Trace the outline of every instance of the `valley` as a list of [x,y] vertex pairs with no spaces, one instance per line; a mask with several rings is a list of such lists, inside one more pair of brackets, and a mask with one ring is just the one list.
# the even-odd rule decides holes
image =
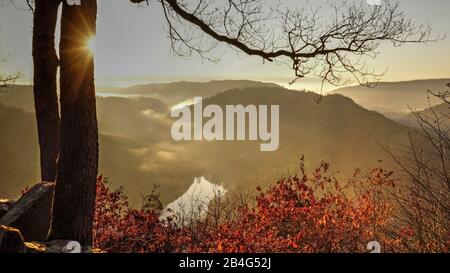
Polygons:
[[[100,173],[111,180],[114,186],[124,185],[132,203],[138,205],[142,196],[148,194],[154,184],[160,185],[161,200],[165,204],[171,203],[190,187],[194,178],[203,176],[211,182],[222,185],[229,191],[243,191],[254,190],[256,186],[268,186],[279,178],[298,172],[299,157],[305,156],[307,168],[313,170],[322,160],[331,164],[330,171],[339,177],[350,177],[356,168],[365,169],[379,165],[392,167],[391,159],[383,149],[395,150],[408,141],[408,130],[406,126],[389,119],[376,111],[363,108],[350,99],[334,92],[323,97],[321,103],[316,103],[316,93],[289,90],[277,85],[246,81],[225,81],[186,84],[186,95],[182,91],[182,83],[156,85],[155,90],[149,85],[147,94],[142,86],[113,91],[128,95],[119,97],[103,96],[101,92],[97,98],[100,135]],[[257,105],[280,105],[280,131],[279,148],[273,152],[261,152],[258,143],[250,141],[229,142],[215,141],[174,141],[170,134],[174,119],[170,117],[170,106],[197,95],[204,96],[203,106],[214,104],[223,107],[228,104]],[[25,186],[34,184],[38,178],[38,147],[35,132],[35,121],[32,111],[32,86],[14,86],[0,93],[0,118],[5,132],[15,132],[16,137],[3,133],[0,144],[2,164],[9,166],[0,179],[9,183],[2,183],[2,190],[8,198],[14,198]],[[27,167],[15,164],[13,158],[17,158],[17,162],[28,162]],[[18,134],[19,130],[30,132]]]

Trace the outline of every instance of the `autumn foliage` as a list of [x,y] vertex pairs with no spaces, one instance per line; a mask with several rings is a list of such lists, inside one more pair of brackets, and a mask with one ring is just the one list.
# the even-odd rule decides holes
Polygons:
[[[281,179],[273,186],[264,190],[258,188],[256,197],[245,204],[233,207],[231,217],[222,218],[213,213],[208,213],[188,224],[178,224],[175,216],[162,216],[161,206],[155,204],[155,198],[146,198],[141,209],[133,209],[128,205],[127,197],[122,188],[112,191],[107,181],[99,179],[97,191],[97,203],[94,236],[96,246],[108,252],[368,252],[366,246],[369,241],[380,241],[384,251],[403,251],[403,238],[412,238],[411,230],[404,226],[394,232],[389,228],[395,225],[394,209],[385,195],[387,189],[395,188],[395,181],[392,177],[392,172],[377,168],[366,174],[356,172],[352,179],[344,183],[333,177],[325,176],[329,166],[324,163],[310,175],[306,174],[302,164],[300,175]],[[209,212],[214,211],[212,206]]]

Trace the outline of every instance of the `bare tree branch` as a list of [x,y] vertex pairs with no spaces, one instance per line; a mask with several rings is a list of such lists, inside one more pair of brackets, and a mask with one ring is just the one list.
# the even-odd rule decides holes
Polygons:
[[[20,78],[21,74],[22,73],[18,72],[16,73],[11,73],[3,74],[5,73],[0,73],[0,88],[4,88],[7,87],[12,84],[18,79]],[[0,63],[5,62],[9,59],[6,57],[0,57]],[[1,45],[0,48],[1,50]]]
[[410,143],[405,147],[401,157],[387,150],[399,168],[405,182],[399,191],[392,192],[393,203],[398,212],[398,220],[396,228],[406,226],[412,228],[414,235],[408,237],[409,246],[413,251],[442,252],[448,250],[450,241],[450,156],[450,118],[448,114],[450,110],[449,91],[441,92],[428,91],[432,95],[442,99],[444,106],[449,107],[448,113],[438,113],[429,102],[430,108],[425,112],[413,112],[420,130],[410,132],[409,137]]
[[[329,4],[327,12],[317,9],[282,7],[281,3],[273,7],[261,0],[191,0],[159,0],[168,25],[168,32],[172,48],[176,54],[184,56],[196,53],[203,58],[212,59],[206,56],[219,43],[225,43],[250,56],[257,56],[268,62],[279,61],[289,63],[295,74],[294,81],[307,75],[316,76],[333,85],[343,85],[355,80],[361,85],[376,81],[382,74],[368,68],[367,59],[376,57],[381,43],[389,43],[393,46],[400,46],[406,43],[420,43],[438,41],[444,37],[431,37],[431,25],[416,25],[401,11],[399,2],[385,1],[380,6],[371,6],[362,1],[358,4],[346,1],[340,4]],[[142,3],[144,0],[129,0],[134,3]],[[205,36],[212,38],[205,42]]]
[[0,88],[4,88],[7,87],[15,82],[19,78],[21,74],[19,73],[15,73],[17,74],[8,74],[6,75],[0,74]]

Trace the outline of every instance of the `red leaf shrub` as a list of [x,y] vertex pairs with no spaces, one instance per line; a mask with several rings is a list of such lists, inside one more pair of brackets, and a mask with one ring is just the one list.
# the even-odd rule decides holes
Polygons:
[[383,228],[391,218],[391,206],[381,198],[384,188],[393,186],[392,173],[379,169],[373,170],[364,180],[359,172],[345,185],[333,178],[325,176],[328,166],[325,162],[310,176],[306,175],[302,167],[302,175],[279,180],[274,186],[264,191],[258,188],[259,193],[252,204],[248,204],[234,209],[234,217],[225,221],[217,219],[216,224],[212,224],[207,218],[195,220],[187,225],[178,225],[173,217],[161,218],[161,206],[150,206],[145,202],[141,209],[130,208],[122,187],[112,192],[107,181],[99,178],[97,190],[97,202],[94,232],[95,246],[109,252],[366,252],[366,246],[369,241],[378,240],[385,250],[393,250],[400,244],[398,240],[387,239],[383,234]]

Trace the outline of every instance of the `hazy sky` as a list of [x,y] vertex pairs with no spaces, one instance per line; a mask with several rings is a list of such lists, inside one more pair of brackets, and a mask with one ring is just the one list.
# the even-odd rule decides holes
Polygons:
[[[170,50],[161,9],[158,4],[151,3],[150,7],[139,8],[125,0],[99,0],[98,21],[98,32],[96,40],[96,72],[97,84],[107,85],[118,84],[124,85],[149,81],[164,81],[239,78],[273,81],[289,81],[292,77],[292,72],[284,65],[263,64],[260,58],[241,55],[226,46],[220,46],[216,51],[224,55],[218,64],[203,61],[196,55],[184,59],[173,55]],[[378,50],[382,52],[372,65],[380,71],[390,68],[382,80],[390,81],[431,78],[450,78],[450,37],[441,42],[424,45],[416,44],[398,48],[384,47]],[[1,54],[10,53],[10,62],[0,65],[0,71],[21,71],[24,75],[24,81],[31,79],[32,71],[31,43],[32,33],[32,14],[25,9],[24,0],[15,0],[16,6],[0,7],[0,36]],[[433,23],[433,32],[444,34],[450,32],[450,0],[402,0],[402,6],[408,16],[420,23]],[[282,3],[301,5],[308,1],[286,0]],[[300,83],[307,86],[308,81]],[[327,0],[333,2],[340,0]]]

